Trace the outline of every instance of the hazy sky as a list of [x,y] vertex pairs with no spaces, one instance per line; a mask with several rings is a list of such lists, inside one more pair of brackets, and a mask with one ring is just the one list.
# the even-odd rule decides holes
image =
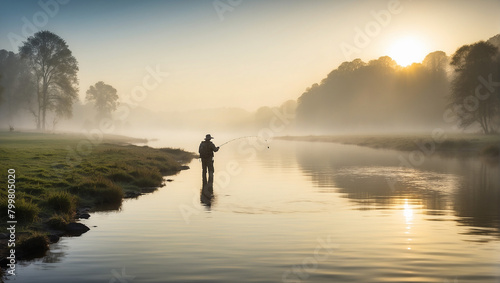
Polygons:
[[[275,106],[289,99],[297,99],[306,88],[322,79],[342,62],[360,58],[366,61],[385,55],[405,57],[414,61],[432,51],[441,50],[450,55],[461,45],[487,39],[500,32],[500,1],[422,1],[400,0],[367,1],[223,0],[136,1],[68,0],[0,0],[0,48],[17,52],[19,39],[33,34],[34,30],[50,30],[65,39],[79,63],[80,95],[82,100],[89,86],[101,80],[116,87],[123,102],[133,93],[140,94],[139,90],[146,80],[147,91],[144,97],[134,100],[141,106],[155,110],[180,110],[219,107],[240,107],[253,111],[262,105]],[[170,74],[159,78],[159,83],[149,76],[148,69]],[[401,58],[397,63],[406,64]]]

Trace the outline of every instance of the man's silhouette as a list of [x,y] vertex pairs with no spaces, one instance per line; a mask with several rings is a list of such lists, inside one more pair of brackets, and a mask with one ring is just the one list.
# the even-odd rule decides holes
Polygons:
[[213,156],[214,158],[214,152],[216,152],[220,149],[217,147],[210,140],[214,138],[209,134],[207,134],[204,141],[201,142],[199,148],[199,152],[202,163],[203,175],[203,183],[206,184],[207,180],[206,174],[208,168],[208,172],[209,176],[208,179],[208,183],[213,183],[214,165]]

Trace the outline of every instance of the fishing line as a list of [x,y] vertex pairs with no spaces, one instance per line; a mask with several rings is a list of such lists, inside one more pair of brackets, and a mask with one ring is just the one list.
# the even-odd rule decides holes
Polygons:
[[[218,146],[221,147],[231,142],[242,139],[249,138],[254,138],[261,139],[261,137],[257,136],[242,136],[244,137],[240,137],[232,139]],[[267,140],[265,140],[268,150],[269,148],[269,144],[268,146]]]

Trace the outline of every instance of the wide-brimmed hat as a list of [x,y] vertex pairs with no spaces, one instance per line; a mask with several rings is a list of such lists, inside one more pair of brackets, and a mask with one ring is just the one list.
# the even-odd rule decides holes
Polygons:
[[207,134],[205,138],[205,140],[210,140],[214,138],[209,134]]

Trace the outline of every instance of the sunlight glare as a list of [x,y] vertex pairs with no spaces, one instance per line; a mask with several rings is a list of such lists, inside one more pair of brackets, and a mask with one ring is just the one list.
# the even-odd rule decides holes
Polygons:
[[425,47],[422,42],[423,41],[418,40],[413,37],[405,37],[397,40],[390,48],[388,55],[397,62],[398,65],[405,67],[410,65],[414,63],[421,63],[427,54],[426,55]]
[[[410,234],[411,225],[413,220],[413,210],[408,203],[408,199],[405,199],[404,207],[404,213],[406,228],[405,234]],[[410,238],[408,238],[408,243],[406,244],[410,245],[410,242],[413,240]],[[411,250],[411,246],[407,247],[408,250]]]
[[[413,211],[411,207],[409,206],[408,201],[409,200],[405,199],[404,209],[405,223],[407,224],[411,224],[411,222],[413,219]],[[410,229],[408,226],[407,229]]]

